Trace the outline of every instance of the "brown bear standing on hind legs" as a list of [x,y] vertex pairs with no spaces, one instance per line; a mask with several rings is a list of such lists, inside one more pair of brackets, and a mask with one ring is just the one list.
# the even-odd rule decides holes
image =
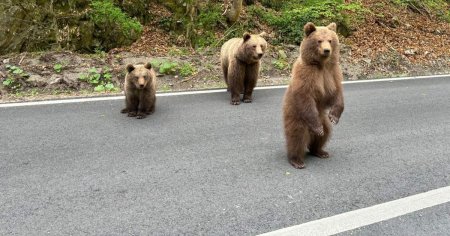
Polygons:
[[252,93],[259,77],[260,61],[267,47],[267,43],[263,37],[265,34],[264,32],[258,35],[253,35],[245,33],[242,38],[232,38],[222,45],[220,59],[225,81],[227,83],[228,89],[231,93],[231,105],[240,105],[240,95],[243,91],[243,102],[248,103],[252,102]]
[[337,124],[344,109],[343,92],[342,83],[343,77],[339,62],[339,41],[336,32],[336,24],[332,23],[325,27],[317,27],[312,23],[307,23],[304,27],[305,36],[300,47],[300,55],[294,64],[292,71],[292,78],[284,97],[283,117],[289,162],[296,168],[300,169],[305,167],[304,160],[306,148],[309,149],[310,154],[323,158],[328,158],[329,154],[323,149],[331,133],[331,123]]
[[127,65],[127,74],[125,78],[125,82],[124,87],[126,101],[126,108],[122,109],[120,113],[128,113],[128,117],[135,117],[139,119],[145,118],[147,114],[148,115],[153,113],[155,109],[156,95],[156,76],[154,71],[150,63],[145,64],[147,65]]

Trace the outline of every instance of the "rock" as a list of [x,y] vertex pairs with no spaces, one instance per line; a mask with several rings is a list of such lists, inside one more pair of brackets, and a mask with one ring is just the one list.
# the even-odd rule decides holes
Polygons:
[[78,88],[80,83],[79,83],[78,79],[81,75],[83,73],[79,73],[67,72],[68,73],[60,74],[53,74],[49,80],[50,81],[48,84],[49,86],[54,87],[61,87],[59,86],[73,88]]
[[[140,37],[142,28],[138,21],[132,18],[134,16],[146,22],[153,17],[148,11],[149,2],[145,0],[134,1],[123,1],[113,0],[116,5],[95,7],[87,0],[45,1],[25,1],[11,0],[9,1],[1,1],[0,8],[1,16],[0,27],[2,36],[0,38],[0,54],[4,54],[12,52],[31,51],[40,51],[55,48],[60,48],[85,52],[91,52],[100,46],[106,50],[130,44]],[[125,23],[121,21],[114,22],[118,14],[128,18]],[[92,14],[102,19],[99,23],[90,15]],[[108,14],[106,9],[110,9],[115,11],[115,15]],[[117,6],[121,6],[129,15],[121,11]],[[132,28],[127,24],[133,24]],[[98,42],[102,42],[101,46]]]
[[413,49],[409,49],[405,50],[404,54],[407,55],[415,55],[416,53],[417,52]]
[[367,59],[361,59],[369,65],[371,64],[371,59],[365,58]]
[[26,82],[38,87],[44,87],[48,85],[49,81],[49,80],[45,78],[40,75],[35,74],[31,74],[29,78],[26,81]]
[[442,35],[445,33],[441,33],[443,32],[438,29],[436,29],[433,33],[436,35]]
[[70,86],[71,87],[75,87],[79,84],[79,80],[78,80],[83,73],[64,73],[63,77],[64,83]]
[[50,80],[49,85],[52,85],[61,84],[63,80],[61,75],[55,75],[55,74],[51,76]]

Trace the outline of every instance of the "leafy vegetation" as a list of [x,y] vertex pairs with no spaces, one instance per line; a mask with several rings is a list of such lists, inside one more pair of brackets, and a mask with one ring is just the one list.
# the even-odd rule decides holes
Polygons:
[[23,86],[24,82],[22,81],[30,75],[26,74],[23,69],[17,66],[11,65],[6,65],[7,73],[7,78],[2,82],[3,86],[7,88],[9,90],[15,92],[19,91]]
[[124,1],[114,0],[96,0],[92,1],[80,0],[50,1],[37,1],[5,0],[0,5],[0,35],[5,36],[0,38],[0,53],[31,51],[40,51],[54,49],[65,49],[91,53],[96,48],[107,50],[117,47],[128,45],[138,39],[142,31],[142,25],[132,17],[136,17],[146,23],[151,15],[148,11],[149,1],[141,0]]
[[190,76],[194,74],[197,70],[193,65],[189,63],[185,63],[179,64],[180,63],[174,61],[157,59],[154,59],[150,62],[154,68],[158,70],[160,74],[164,74],[169,75],[178,73],[180,75],[184,77]]
[[[365,11],[362,5],[358,3],[345,3],[344,0],[326,0],[322,1],[312,0],[307,0],[300,3],[299,1],[294,1],[282,4],[282,9],[279,13],[271,9],[263,9],[255,6],[249,7],[249,12],[255,17],[260,17],[262,21],[266,22],[276,30],[278,34],[278,39],[273,43],[294,43],[298,44],[303,38],[302,27],[308,22],[313,22],[319,25],[326,25],[332,22],[336,22],[339,30],[341,34],[346,35],[350,33],[353,24],[362,19],[362,16]],[[347,14],[350,12],[354,14]]]
[[95,0],[90,5],[92,9],[90,15],[90,17],[98,30],[95,33],[97,38],[101,41],[99,47],[109,50],[118,44],[121,45],[128,45],[135,41],[139,37],[143,30],[143,26],[138,21],[131,18],[123,12],[109,0]]
[[184,77],[187,77],[192,75],[196,72],[196,68],[190,63],[186,63],[182,64],[182,65],[179,70],[179,74]]
[[281,70],[285,70],[285,69],[289,68],[289,63],[285,60],[281,59],[277,59],[273,61],[272,62],[273,65],[276,69]]
[[86,74],[82,74],[79,79],[80,81],[85,82],[93,86],[94,86],[94,91],[97,92],[111,92],[120,90],[113,84],[112,79],[112,75],[109,68],[103,68],[103,70],[100,70],[94,67],[91,67]]
[[63,66],[61,63],[58,63],[53,66],[55,67],[53,67],[55,72],[60,73],[61,73]]

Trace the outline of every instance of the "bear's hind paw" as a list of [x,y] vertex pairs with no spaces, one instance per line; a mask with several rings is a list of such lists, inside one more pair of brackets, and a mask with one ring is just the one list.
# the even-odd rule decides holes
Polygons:
[[305,168],[305,165],[303,161],[295,160],[289,160],[290,164],[295,168],[297,169],[301,169]]
[[329,153],[325,151],[321,150],[322,151],[314,151],[309,153],[312,155],[323,159],[328,158],[330,157]]

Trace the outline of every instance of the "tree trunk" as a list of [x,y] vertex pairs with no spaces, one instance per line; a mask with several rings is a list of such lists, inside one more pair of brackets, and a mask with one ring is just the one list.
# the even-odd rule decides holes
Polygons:
[[[229,23],[234,23],[238,20],[243,7],[242,6],[243,0],[231,0],[230,8],[231,9],[227,9],[226,13],[227,19]],[[227,3],[229,2],[227,1],[224,2]],[[228,8],[228,6],[224,6],[226,7]],[[229,4],[225,4],[227,5]]]

